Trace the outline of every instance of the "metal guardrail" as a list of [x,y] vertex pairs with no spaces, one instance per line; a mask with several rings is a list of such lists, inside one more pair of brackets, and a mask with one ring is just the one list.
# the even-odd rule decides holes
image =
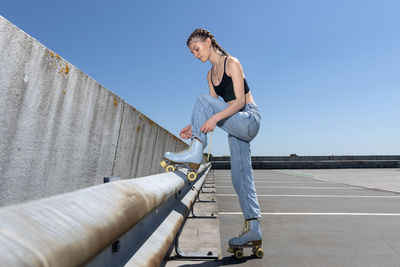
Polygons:
[[210,163],[201,167],[199,177],[195,182],[189,182],[184,172],[179,171],[126,180],[121,180],[39,200],[0,208],[0,266],[124,266],[158,266],[162,261],[165,255],[171,248],[171,244],[188,214],[204,182],[206,175],[210,168]]

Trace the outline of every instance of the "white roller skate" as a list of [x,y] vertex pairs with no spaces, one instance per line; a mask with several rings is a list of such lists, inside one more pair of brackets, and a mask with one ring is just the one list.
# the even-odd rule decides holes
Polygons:
[[254,219],[252,220],[245,220],[243,229],[242,230],[238,237],[235,237],[229,240],[229,247],[228,252],[233,254],[238,259],[244,257],[243,248],[248,247],[252,247],[252,252],[256,257],[261,258],[264,256],[264,252],[261,248],[262,240],[262,234],[258,219]]
[[178,167],[183,167],[188,169],[187,176],[189,181],[194,181],[197,177],[197,172],[203,159],[203,153],[204,147],[202,143],[197,138],[193,138],[191,143],[188,149],[177,153],[169,152],[164,153],[164,160],[159,164],[168,172],[174,171],[178,169]]

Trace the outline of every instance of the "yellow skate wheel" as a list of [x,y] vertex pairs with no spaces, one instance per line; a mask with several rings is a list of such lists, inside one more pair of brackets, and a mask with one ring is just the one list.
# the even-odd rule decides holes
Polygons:
[[174,172],[175,170],[175,166],[173,165],[168,165],[166,168],[166,172]]
[[165,161],[161,161],[163,162],[160,162],[161,167],[164,168],[168,165],[167,164]]
[[239,249],[235,251],[235,256],[238,260],[239,259],[243,258],[244,255],[243,250],[244,249]]
[[264,251],[260,248],[256,249],[256,250],[254,254],[257,258],[263,258],[264,254]]
[[197,176],[196,172],[192,171],[191,171],[189,172],[188,172],[187,176],[189,181],[193,181],[196,180]]

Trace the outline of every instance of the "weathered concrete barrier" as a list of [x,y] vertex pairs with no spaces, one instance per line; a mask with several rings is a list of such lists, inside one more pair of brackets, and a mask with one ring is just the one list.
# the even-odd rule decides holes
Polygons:
[[[128,262],[134,266],[158,266],[161,262],[188,212],[195,201],[194,186],[187,179],[186,174],[177,171],[173,173],[164,173],[141,178],[116,181],[83,189],[76,191],[16,205],[5,206],[0,208],[0,219],[1,223],[0,232],[0,266],[58,266],[82,266],[86,264],[93,266],[122,266]],[[123,235],[132,230],[142,220],[151,214],[162,215],[156,219],[152,218],[142,227],[125,239],[121,239]],[[204,182],[206,173],[198,177],[196,184]],[[121,243],[115,251],[112,244],[120,238]],[[202,171],[207,173],[210,164],[202,166]],[[145,229],[150,229],[151,236],[142,238],[146,233]],[[168,205],[161,211],[160,205],[169,201]],[[153,242],[157,243],[151,248]]]
[[128,104],[122,99],[105,88],[74,66],[5,19],[0,17],[0,205],[8,205],[76,190],[102,183],[104,176],[117,176],[123,178],[140,177],[157,173],[163,170],[158,165],[165,151],[182,151],[187,145]]
[[[253,169],[330,169],[353,168],[400,168],[400,155],[372,155],[360,156],[293,156],[289,157],[261,156],[252,156],[252,165]],[[216,157],[210,158],[213,163],[213,169],[230,169],[230,158],[225,156],[226,157]]]

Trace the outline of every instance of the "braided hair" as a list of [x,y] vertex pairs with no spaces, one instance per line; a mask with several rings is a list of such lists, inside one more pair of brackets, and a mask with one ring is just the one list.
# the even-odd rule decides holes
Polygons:
[[189,46],[190,42],[197,40],[200,41],[204,42],[207,38],[210,38],[212,47],[221,52],[223,55],[228,56],[228,54],[218,43],[212,33],[207,30],[202,28],[198,28],[192,32],[187,41],[187,46]]

